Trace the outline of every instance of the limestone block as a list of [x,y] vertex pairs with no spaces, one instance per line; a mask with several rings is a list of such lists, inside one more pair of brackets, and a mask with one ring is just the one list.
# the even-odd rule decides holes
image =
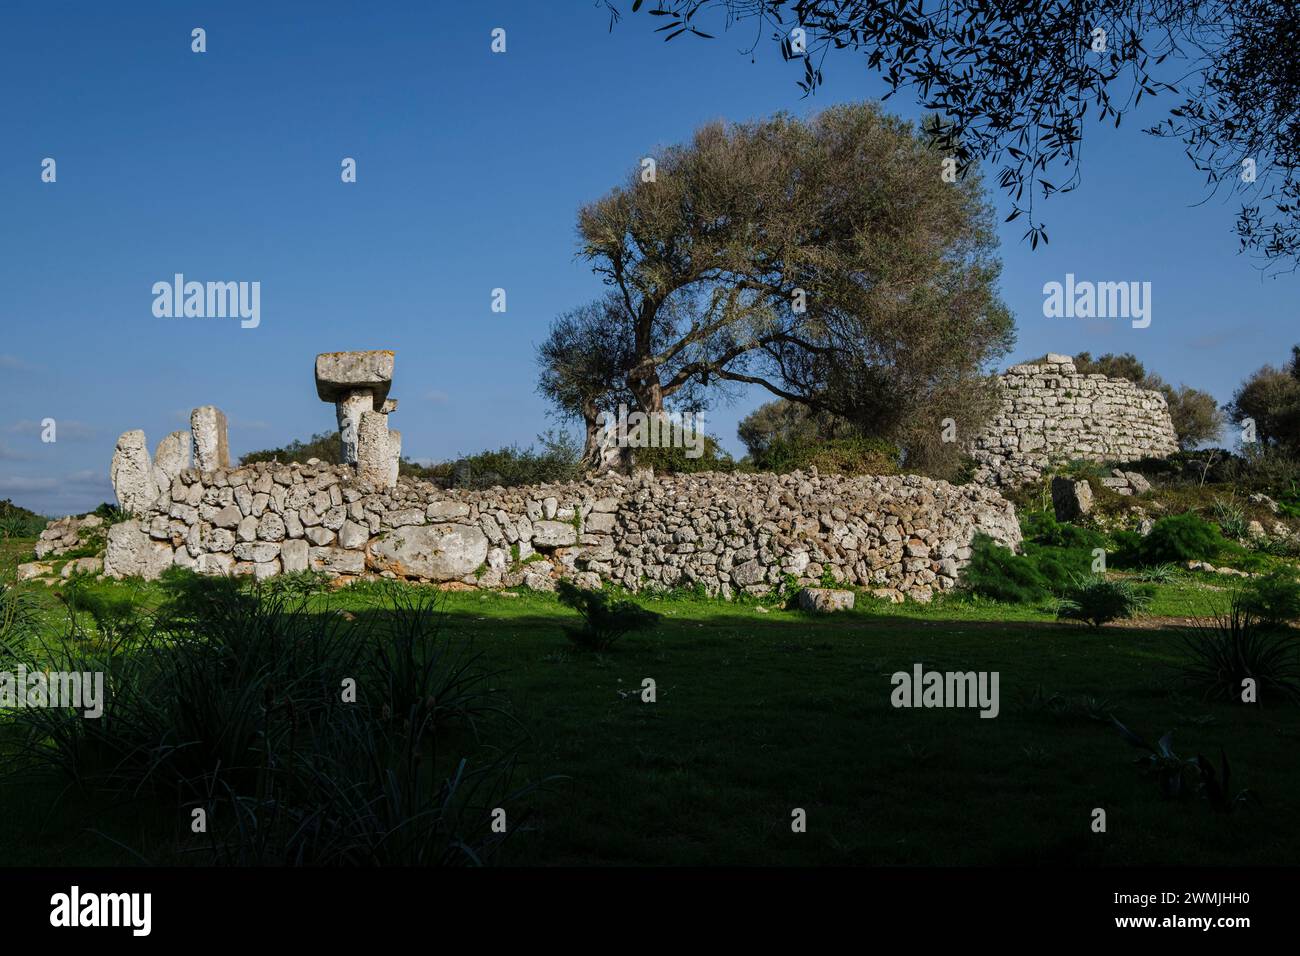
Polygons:
[[119,504],[125,512],[137,515],[142,514],[159,498],[159,487],[146,443],[145,433],[141,430],[133,430],[122,434],[117,441],[110,469],[110,478]]
[[224,413],[214,406],[209,405],[194,409],[191,415],[191,430],[195,468],[201,472],[212,472],[230,468],[227,419]]

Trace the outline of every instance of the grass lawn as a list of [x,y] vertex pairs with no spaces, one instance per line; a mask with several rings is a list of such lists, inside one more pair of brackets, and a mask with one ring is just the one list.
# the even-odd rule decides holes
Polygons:
[[[549,596],[470,592],[444,595],[444,627],[472,639],[527,734],[520,751],[525,778],[558,777],[531,798],[535,816],[507,844],[505,862],[521,864],[1284,864],[1300,859],[1300,708],[1273,701],[1254,706],[1205,703],[1178,683],[1178,637],[1170,627],[1060,625],[1043,611],[954,598],[926,606],[869,604],[853,612],[818,618],[791,611],[678,597],[643,602],[665,616],[659,629],[628,636],[606,654],[577,652],[559,629],[577,617]],[[48,780],[0,783],[0,865],[103,864],[135,860],[108,837],[171,863],[175,822],[137,804],[106,810]],[[1151,740],[1172,729],[1179,754],[1229,755],[1234,787],[1254,790],[1263,806],[1217,815],[1202,800],[1167,801],[1133,763],[1137,755],[1098,714],[1108,711]],[[1001,714],[982,720],[975,709],[894,709],[889,675],[917,664],[941,671],[998,671]],[[1227,594],[1186,583],[1158,586],[1154,617],[1207,613],[1222,606]],[[317,610],[377,613],[362,594],[342,592],[313,600]],[[143,605],[158,600],[158,589],[145,584],[130,593]],[[1107,833],[1090,832],[1094,807],[1107,810]],[[807,811],[807,833],[791,832],[792,809]],[[640,699],[645,677],[656,683],[656,702]],[[58,602],[38,587],[54,624]]]

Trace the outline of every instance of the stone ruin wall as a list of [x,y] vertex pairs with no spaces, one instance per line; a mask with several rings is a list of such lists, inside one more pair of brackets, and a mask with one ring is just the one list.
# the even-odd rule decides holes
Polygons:
[[1177,439],[1163,394],[1139,388],[1130,381],[1098,374],[1079,375],[1071,356],[1052,354],[1042,364],[1014,366],[1001,376],[1002,407],[970,449],[976,463],[975,482],[1006,487],[1037,480],[1053,466],[1072,460],[1127,462],[1147,457],[1166,457],[1178,450]]
[[107,576],[156,578],[174,564],[208,574],[267,576],[312,569],[346,580],[366,576],[440,583],[447,587],[526,587],[549,591],[561,577],[589,587],[611,580],[631,590],[701,585],[714,595],[767,594],[789,574],[814,587],[826,572],[837,582],[871,589],[884,598],[922,600],[955,585],[977,530],[1016,548],[1021,538],[1013,507],[992,489],[907,476],[845,478],[812,474],[606,476],[585,482],[483,491],[450,491],[404,477],[389,489],[374,484],[348,465],[260,463],[231,470],[182,469],[137,517],[110,527],[104,569]]
[[445,491],[430,483],[399,478],[400,436],[386,424],[398,403],[388,398],[395,360],[392,351],[324,353],[315,359],[318,397],[335,406],[344,464],[259,463],[232,469],[224,414],[211,405],[193,411],[190,431],[169,434],[150,456],[143,431],[129,431],[120,437],[110,471],[120,504],[134,517],[109,528],[102,572],[111,577],[156,578],[173,565],[208,574],[250,575],[258,579],[313,569],[344,580],[365,577],[397,578],[460,587],[526,587],[549,591],[561,577],[592,588],[611,580],[631,590],[699,586],[718,595],[765,594],[792,574],[802,586],[817,586],[826,576],[837,583],[863,587],[891,600],[929,600],[935,591],[954,587],[978,531],[1015,548],[1021,539],[1013,507],[993,489],[907,476],[844,477],[803,474],[624,476],[608,473],[583,482],[485,491]]

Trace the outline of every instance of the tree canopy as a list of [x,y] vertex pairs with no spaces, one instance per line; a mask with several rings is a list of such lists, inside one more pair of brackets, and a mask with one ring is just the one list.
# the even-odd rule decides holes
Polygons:
[[1075,188],[1080,181],[1083,134],[1088,121],[1118,125],[1145,100],[1161,95],[1174,97],[1163,119],[1148,126],[1146,132],[1180,141],[1188,158],[1214,188],[1242,194],[1236,229],[1242,248],[1273,264],[1300,266],[1300,74],[1295,53],[1300,45],[1300,5],[1294,0],[912,0],[885,3],[849,0],[603,0],[614,24],[625,10],[648,15],[668,40],[685,35],[712,39],[711,29],[744,32],[750,53],[766,39],[803,67],[798,83],[809,94],[823,82],[823,68],[831,51],[857,53],[895,92],[905,88],[944,119],[932,132],[964,171],[985,160],[1000,163],[999,185],[1014,200],[1010,220],[1024,215],[1031,244],[1049,238],[1034,201]]
[[[938,173],[943,158],[923,134],[872,104],[834,106],[806,121],[782,114],[757,122],[706,125],[688,143],[654,151],[654,164],[633,170],[625,183],[579,211],[580,254],[609,287],[609,297],[583,314],[606,330],[600,348],[625,367],[619,381],[641,410],[659,413],[669,402],[698,408],[728,386],[755,383],[776,396],[846,418],[864,433],[920,446],[920,435],[939,434],[944,416],[977,427],[973,417],[988,407],[976,395],[988,389],[984,367],[1007,352],[1013,340],[1014,322],[995,290],[1000,270],[991,213],[978,177],[947,183]],[[579,406],[555,384],[579,363],[555,364],[563,342],[573,342],[572,318],[560,318],[543,350],[543,391],[572,410]],[[603,360],[588,392],[605,382]]]

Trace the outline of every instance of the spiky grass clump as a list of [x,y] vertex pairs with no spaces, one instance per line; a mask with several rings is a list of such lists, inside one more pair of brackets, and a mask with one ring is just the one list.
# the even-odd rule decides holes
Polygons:
[[1149,603],[1150,598],[1126,580],[1109,580],[1100,576],[1077,579],[1065,598],[1057,602],[1057,617],[1082,620],[1095,627],[1117,620],[1130,618]]
[[1250,598],[1240,591],[1233,595],[1227,612],[1206,622],[1199,622],[1193,633],[1182,635],[1182,642],[1188,656],[1182,672],[1187,682],[1200,689],[1207,699],[1238,701],[1242,699],[1247,680],[1253,681],[1261,704],[1274,696],[1295,702],[1300,701],[1300,646],[1291,631],[1275,631],[1263,625],[1252,608]]

